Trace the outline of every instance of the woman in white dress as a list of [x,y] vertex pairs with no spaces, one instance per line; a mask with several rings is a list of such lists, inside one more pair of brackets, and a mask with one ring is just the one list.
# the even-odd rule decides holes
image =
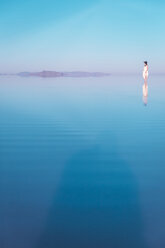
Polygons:
[[148,79],[148,65],[147,61],[144,61],[144,66],[143,73],[143,77],[145,81]]
[[144,61],[143,77],[144,79],[143,92],[143,96],[146,97],[148,96],[148,87],[147,83],[148,75],[148,65],[147,61]]

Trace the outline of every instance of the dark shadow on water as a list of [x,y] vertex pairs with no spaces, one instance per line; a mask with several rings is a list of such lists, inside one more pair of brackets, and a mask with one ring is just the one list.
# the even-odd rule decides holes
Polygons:
[[80,151],[71,158],[66,165],[61,185],[55,195],[52,207],[48,216],[47,223],[45,223],[45,229],[38,244],[37,248],[99,248],[147,248],[143,235],[143,227],[139,202],[138,187],[135,175],[132,173],[130,165],[125,162],[120,156],[113,134],[104,136],[99,144]]

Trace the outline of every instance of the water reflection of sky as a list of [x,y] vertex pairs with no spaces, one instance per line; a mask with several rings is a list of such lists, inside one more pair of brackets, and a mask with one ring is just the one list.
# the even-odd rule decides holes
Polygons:
[[0,225],[1,230],[0,239],[3,247],[33,247],[67,247],[68,243],[72,247],[122,247],[153,247],[164,248],[164,214],[165,202],[164,198],[165,188],[164,180],[165,174],[164,166],[165,162],[164,148],[165,144],[165,125],[164,108],[165,100],[164,95],[165,91],[164,82],[165,78],[155,76],[148,79],[149,91],[147,108],[145,108],[142,101],[142,91],[143,79],[139,77],[117,77],[81,79],[73,78],[48,79],[30,78],[0,78],[0,85],[0,149],[0,176],[1,188],[0,195],[3,203],[0,212],[0,216],[3,220]]

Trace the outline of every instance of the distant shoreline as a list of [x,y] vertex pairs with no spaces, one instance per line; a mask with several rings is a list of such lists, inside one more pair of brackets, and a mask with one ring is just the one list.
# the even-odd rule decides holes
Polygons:
[[49,71],[43,70],[45,71],[37,72],[28,72],[10,73],[0,73],[0,76],[12,76],[29,77],[40,77],[47,78],[64,77],[100,77],[111,76],[111,74],[110,73],[96,72],[85,72],[81,71],[65,72]]

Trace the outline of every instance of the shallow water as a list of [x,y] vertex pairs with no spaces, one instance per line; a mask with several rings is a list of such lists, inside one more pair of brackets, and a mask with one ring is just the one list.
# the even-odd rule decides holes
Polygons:
[[[148,82],[149,94],[148,99],[143,99],[142,94],[143,79],[137,76],[121,77],[115,77],[102,78],[60,78],[52,79],[5,77],[0,77],[0,197],[1,201],[0,212],[0,248],[63,248],[67,247],[76,248],[130,248],[165,248],[165,242],[165,151],[165,77],[151,76]],[[142,102],[147,100],[147,105]]]

